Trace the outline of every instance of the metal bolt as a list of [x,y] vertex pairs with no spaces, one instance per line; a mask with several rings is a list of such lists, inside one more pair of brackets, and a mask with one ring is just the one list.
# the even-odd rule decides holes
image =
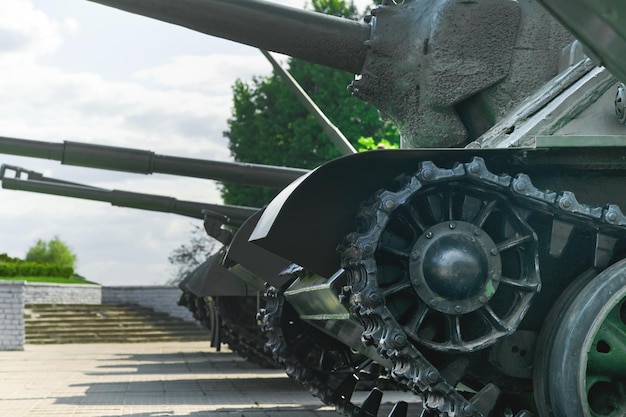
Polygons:
[[608,222],[613,223],[617,221],[618,219],[618,215],[617,213],[613,211],[609,211],[606,215],[606,219]]
[[480,173],[481,169],[481,167],[478,163],[474,162],[470,164],[469,168],[469,172],[473,174],[476,174]]
[[450,223],[449,226],[450,229],[454,229],[456,228],[456,224],[454,223]]
[[481,229],[476,228],[475,230],[474,228],[474,235],[478,236],[482,233]]
[[414,251],[413,253],[412,251],[411,258],[413,260],[418,260],[420,257],[420,252],[418,251]]
[[431,299],[429,303],[430,303],[431,306],[436,306],[437,304],[437,300],[435,299]]
[[517,180],[514,185],[514,189],[519,192],[522,192],[526,190],[527,189],[527,185],[525,181],[523,180]]
[[434,383],[438,381],[440,376],[438,372],[434,370],[428,371],[427,378],[429,382]]
[[372,244],[370,243],[366,243],[363,247],[363,252],[367,254],[370,254],[374,252],[374,248]]
[[458,306],[455,306],[455,312],[457,313],[461,313],[462,311],[462,307],[460,305],[456,305]]
[[498,249],[496,248],[492,248],[490,252],[490,253],[494,256],[498,255]]
[[405,335],[398,333],[399,334],[395,334],[393,338],[393,341],[396,346],[401,346],[405,344],[407,340]]
[[422,170],[422,178],[428,180],[432,179],[434,175],[434,173],[432,169],[427,169],[429,168]]
[[368,299],[372,304],[376,304],[380,302],[381,300],[381,295],[376,292],[372,292],[368,294]]
[[487,298],[484,296],[480,296],[479,298],[479,302],[484,304],[485,302],[486,304]]
[[430,231],[428,232],[427,232],[425,236],[427,239],[431,239],[433,237],[433,233]]
[[560,202],[560,206],[565,209],[566,209],[570,208],[573,204],[572,200],[568,198],[562,198]]
[[389,199],[387,199],[383,202],[383,206],[385,210],[391,210],[395,208],[396,204],[393,200]]
[[475,407],[471,404],[468,403],[463,406],[462,409],[464,415],[469,416],[473,415],[475,411]]

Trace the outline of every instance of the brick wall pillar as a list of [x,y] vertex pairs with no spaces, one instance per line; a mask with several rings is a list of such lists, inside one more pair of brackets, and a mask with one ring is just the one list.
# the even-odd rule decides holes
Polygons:
[[4,351],[9,350],[23,350],[25,341],[24,314],[24,304],[25,282],[21,281],[0,281],[0,350]]

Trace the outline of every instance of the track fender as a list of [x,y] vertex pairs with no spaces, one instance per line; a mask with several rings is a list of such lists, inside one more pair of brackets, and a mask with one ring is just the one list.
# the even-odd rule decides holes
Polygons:
[[340,267],[336,249],[346,235],[355,229],[355,219],[361,203],[378,190],[389,185],[398,175],[416,172],[421,161],[430,160],[441,166],[470,161],[474,156],[482,156],[490,167],[504,167],[516,151],[508,149],[422,149],[418,150],[386,150],[366,152],[335,159],[323,165],[289,185],[267,206],[250,236],[250,240],[267,250],[320,275],[329,277]]

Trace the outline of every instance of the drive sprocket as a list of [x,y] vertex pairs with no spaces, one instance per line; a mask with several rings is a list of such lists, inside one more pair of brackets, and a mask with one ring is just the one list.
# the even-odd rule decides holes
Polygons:
[[[532,373],[517,364],[531,364],[535,340],[551,305],[565,288],[586,270],[600,271],[625,256],[626,220],[617,206],[596,207],[579,203],[572,192],[540,191],[524,173],[514,177],[490,173],[481,157],[470,162],[440,167],[431,162],[422,162],[415,174],[402,177],[390,188],[378,192],[364,204],[358,215],[356,232],[349,234],[339,249],[342,265],[348,273],[351,311],[364,326],[363,341],[376,346],[380,355],[393,361],[392,375],[424,398],[425,416],[488,416],[506,409],[503,398],[522,399],[531,389]],[[531,415],[517,405],[518,415]],[[460,381],[466,386],[463,391],[455,389]],[[503,346],[510,350],[503,354]]]

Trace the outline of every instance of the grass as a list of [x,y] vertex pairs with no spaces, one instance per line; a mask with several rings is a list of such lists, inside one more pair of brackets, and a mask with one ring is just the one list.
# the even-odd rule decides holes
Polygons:
[[78,284],[96,284],[89,281],[68,277],[47,277],[37,276],[33,277],[27,276],[16,276],[14,277],[0,277],[0,280],[25,281],[29,282],[48,283]]

